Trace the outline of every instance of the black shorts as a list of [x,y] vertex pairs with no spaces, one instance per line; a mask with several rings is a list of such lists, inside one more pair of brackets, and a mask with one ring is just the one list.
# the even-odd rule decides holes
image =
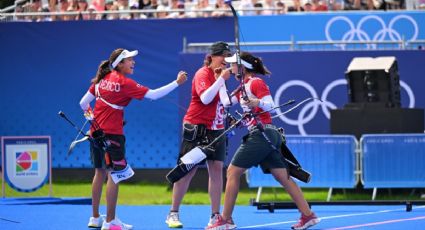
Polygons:
[[109,153],[111,159],[116,160],[126,159],[125,158],[125,136],[123,135],[109,134],[105,134],[106,139],[109,140],[111,144],[107,147],[105,152],[102,148],[99,148],[91,142],[90,143],[90,152],[92,164],[94,168],[106,168],[105,153],[106,152]]
[[[270,169],[279,168],[289,168],[282,154],[271,147],[269,142],[265,138],[261,132],[256,128],[243,138],[242,144],[240,146],[237,150],[232,160],[231,164],[241,168],[249,168],[260,165],[264,173],[270,173]],[[276,149],[280,150],[280,146],[284,140],[281,134],[274,128],[266,128],[265,133],[275,147]]]
[[[209,154],[206,159],[209,160],[215,160],[224,162],[226,154],[226,135],[223,135],[213,146],[215,150],[212,154]],[[177,164],[179,164],[180,158],[186,154],[188,152],[194,148],[198,146],[199,139],[195,139],[194,141],[188,141],[183,138],[182,137],[182,141],[180,149],[179,156],[177,160]],[[208,130],[207,128],[206,135],[208,139],[210,143],[211,142],[225,131],[223,130]]]

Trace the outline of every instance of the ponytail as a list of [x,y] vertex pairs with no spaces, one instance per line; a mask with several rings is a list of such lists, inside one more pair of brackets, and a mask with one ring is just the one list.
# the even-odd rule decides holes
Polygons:
[[245,68],[246,70],[246,72],[254,73],[264,75],[270,75],[271,73],[267,68],[267,67],[263,65],[263,62],[261,58],[253,56],[251,53],[246,52],[242,52],[241,55],[241,59],[251,64],[254,67],[251,69]]
[[255,57],[254,64],[253,62],[253,67],[254,71],[255,71],[260,74],[263,75],[269,75],[272,73],[266,68],[268,67],[264,66],[262,59],[258,57]]
[[98,70],[95,77],[90,81],[95,84],[96,84],[100,82],[106,75],[112,71],[110,67],[110,62],[109,60],[106,60],[102,61],[98,68]]
[[111,62],[112,64],[121,53],[124,49],[122,48],[118,48],[112,52],[108,60],[106,60],[102,61],[98,68],[98,70],[95,77],[90,81],[95,84],[96,84],[100,82],[104,77],[112,71],[111,66]]

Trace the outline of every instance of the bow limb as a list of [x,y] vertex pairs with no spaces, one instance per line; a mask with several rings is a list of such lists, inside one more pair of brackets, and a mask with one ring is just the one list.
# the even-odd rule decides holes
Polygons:
[[305,99],[291,108],[281,113],[275,115],[271,117],[272,119],[286,114],[290,112],[307,102],[311,100],[320,100],[318,101],[322,102],[321,100],[317,98],[310,97],[306,99]]
[[278,108],[284,107],[285,106],[290,105],[296,102],[294,101],[296,100],[290,100],[280,105],[274,107],[266,111],[264,111],[257,113],[253,114],[256,116],[266,113],[270,112]]
[[244,79],[240,55],[241,51],[240,46],[240,38],[239,27],[240,29],[239,22],[239,18],[237,13],[231,2],[231,0],[230,0],[226,2],[229,6],[232,12],[234,19],[234,31],[235,41],[236,57],[236,61],[238,69],[237,73],[236,74],[237,79],[239,79],[240,83],[240,87],[242,95],[243,100],[248,100],[248,98],[244,85]]

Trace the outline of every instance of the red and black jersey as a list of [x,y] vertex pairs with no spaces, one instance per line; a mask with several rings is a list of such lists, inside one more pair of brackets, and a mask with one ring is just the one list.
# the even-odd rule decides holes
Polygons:
[[188,109],[183,121],[193,124],[202,124],[206,125],[208,129],[216,130],[220,129],[224,129],[224,107],[220,101],[218,93],[210,103],[206,105],[202,103],[200,97],[204,91],[208,89],[216,80],[214,76],[214,72],[211,68],[204,66],[197,71],[192,81],[191,97],[191,101]]
[[[256,77],[252,77],[244,80],[245,88],[248,97],[253,98],[261,99],[266,96],[271,95],[270,92],[269,88],[263,79]],[[268,112],[260,114],[257,118],[261,121],[262,124],[271,124],[272,122],[271,116],[269,112]],[[256,124],[255,119],[251,119],[251,120],[244,122],[247,126],[255,125]],[[253,113],[259,113],[264,111],[259,107],[257,107],[252,110]],[[240,103],[240,101],[242,96],[241,92],[238,92],[237,97]],[[246,109],[245,107],[244,110]]]
[[106,103],[124,107],[128,105],[132,99],[142,100],[149,89],[149,88],[139,84],[131,78],[128,78],[114,70],[103,78],[98,84],[99,95],[96,94],[95,84],[92,84],[89,89],[90,92],[97,97],[103,98],[107,103],[101,100],[96,100],[94,108],[94,116],[96,121],[104,132],[110,134],[118,134],[123,135],[123,130],[124,110],[113,108]]

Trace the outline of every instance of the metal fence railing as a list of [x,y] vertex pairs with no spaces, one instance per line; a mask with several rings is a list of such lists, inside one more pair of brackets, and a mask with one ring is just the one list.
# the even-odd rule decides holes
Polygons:
[[[265,51],[263,50],[272,51],[312,51],[335,50],[421,50],[425,49],[425,40],[405,41],[407,40],[391,41],[341,41],[298,41],[293,40],[289,41],[280,41],[258,42],[241,42],[240,46],[242,50],[253,51]],[[212,43],[188,43],[184,40],[183,42],[184,52],[190,53],[205,52]],[[228,42],[229,45],[234,47],[234,42]]]
[[[287,145],[304,169],[308,171],[312,176],[311,181],[307,183],[297,182],[300,187],[307,188],[329,188],[328,193],[327,201],[331,201],[332,191],[333,188],[354,188],[360,182],[361,172],[357,163],[359,162],[358,142],[353,135],[310,135],[306,136],[296,135],[287,135]],[[263,187],[281,187],[281,185],[275,180],[271,174],[264,174],[260,168],[254,167],[248,170],[246,175],[247,183],[250,188],[254,187],[258,188],[257,193],[256,202],[260,201],[261,192]]]

